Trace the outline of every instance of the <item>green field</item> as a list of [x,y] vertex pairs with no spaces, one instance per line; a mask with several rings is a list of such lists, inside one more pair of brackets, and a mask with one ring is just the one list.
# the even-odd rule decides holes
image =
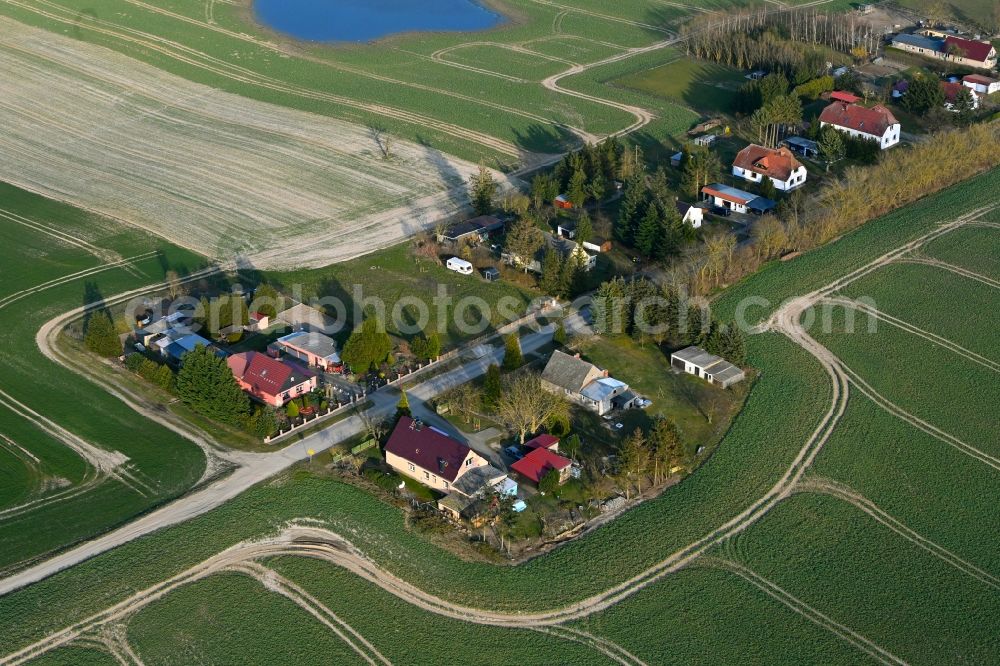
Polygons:
[[[851,387],[850,401],[799,488],[748,529],[714,547],[703,564],[666,577],[614,606],[571,625],[612,642],[651,663],[682,662],[710,648],[709,660],[799,663],[820,652],[825,663],[866,662],[870,645],[915,663],[957,660],[991,664],[996,653],[996,590],[986,582],[996,575],[996,549],[986,536],[997,529],[990,489],[997,484],[996,470],[947,442],[931,436],[882,410]],[[760,334],[749,338],[750,362],[760,373],[742,410],[710,459],[684,482],[580,539],[516,567],[461,560],[407,527],[400,510],[383,504],[363,490],[312,474],[306,466],[256,487],[209,514],[140,539],[0,599],[0,644],[19,647],[175,574],[240,541],[269,534],[290,520],[311,519],[344,536],[381,566],[423,590],[461,604],[513,611],[548,609],[586,598],[644,571],[740,512],[778,481],[830,405],[829,379],[810,355],[782,335]],[[842,313],[829,333],[812,332],[878,391],[916,415],[988,452],[998,403],[992,373],[899,328],[880,326],[876,333],[842,334]],[[211,645],[216,629],[240,636],[233,607],[257,609],[247,640],[269,655],[287,640],[273,628],[313,632],[310,617],[247,581],[218,576],[176,592],[139,613],[129,628],[130,641],[151,661],[188,649],[212,662],[243,649],[235,638]],[[503,654],[531,663],[531,655],[518,655],[506,630],[468,626],[429,616],[327,564],[287,557],[269,563],[313,594],[385,652],[423,649],[440,658],[438,632],[481,637]],[[905,210],[874,222],[827,247],[764,271],[734,288],[738,294],[753,290],[776,304],[790,288],[781,278],[812,271],[796,290],[812,289],[955,217],[949,202],[996,177],[995,172],[920,203],[921,216]],[[894,315],[947,336],[949,311],[934,312],[949,272],[920,273],[927,301],[901,295],[891,302]],[[900,525],[898,532],[814,484],[834,482],[862,496]],[[862,285],[890,292],[909,279],[894,271],[924,267],[903,264],[872,273]],[[586,663],[596,654],[560,643],[553,649]],[[391,628],[416,623],[422,630],[402,640]],[[862,648],[840,636],[842,626],[869,641]],[[755,585],[728,568],[738,565],[760,578]],[[763,593],[761,579],[777,586],[776,598]],[[242,601],[225,603],[235,593]]]
[[742,71],[721,65],[681,58],[673,62],[621,78],[616,81],[617,85],[647,93],[696,110],[702,113],[729,113],[739,86],[746,82]]
[[967,227],[953,232],[934,240],[923,248],[924,253],[931,257],[983,274],[994,279],[1000,279],[1000,229],[985,227]]
[[[18,241],[3,243],[0,255],[5,274],[0,303],[0,427],[6,446],[0,446],[12,483],[0,496],[0,569],[6,569],[105,530],[189,489],[200,477],[205,467],[205,456],[196,446],[139,416],[107,394],[45,357],[35,343],[35,334],[46,321],[84,303],[86,282],[94,293],[109,295],[161,280],[167,267],[189,270],[199,267],[201,260],[142,233],[123,231],[120,226],[7,186],[0,186],[4,215],[0,217],[0,235]],[[46,417],[99,448],[124,454],[124,482],[96,474],[90,465],[47,430]],[[124,257],[150,253],[127,269],[113,268],[63,280],[82,270],[98,269],[107,262],[65,239],[67,235]],[[31,286],[52,284],[36,293],[20,293]],[[9,457],[18,450],[18,463]]]

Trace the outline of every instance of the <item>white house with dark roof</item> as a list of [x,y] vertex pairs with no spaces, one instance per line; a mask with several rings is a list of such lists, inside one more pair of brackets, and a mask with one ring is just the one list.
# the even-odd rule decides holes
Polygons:
[[683,223],[687,224],[696,229],[702,226],[704,215],[703,209],[688,203],[678,201],[675,202],[676,208],[682,219]]

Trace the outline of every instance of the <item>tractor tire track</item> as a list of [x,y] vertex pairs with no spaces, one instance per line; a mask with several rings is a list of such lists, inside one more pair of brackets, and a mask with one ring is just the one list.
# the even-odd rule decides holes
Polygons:
[[924,330],[901,319],[897,318],[867,304],[853,299],[841,297],[826,297],[819,302],[853,309],[928,341],[970,361],[1000,374],[1000,363],[965,348],[943,337]]
[[905,661],[858,632],[838,622],[822,612],[796,597],[773,582],[737,562],[715,558],[705,558],[699,565],[716,568],[735,574],[802,617],[835,635],[881,663],[891,665],[906,665]]
[[898,259],[898,263],[906,263],[926,265],[948,271],[958,275],[981,283],[996,289],[1000,289],[1000,281],[965,268],[948,263],[938,259],[911,257]]
[[959,571],[995,589],[1000,591],[1000,579],[975,565],[965,560],[955,553],[924,537],[880,508],[875,503],[849,487],[831,479],[811,477],[800,482],[793,492],[824,494],[843,501],[863,512],[879,524]]

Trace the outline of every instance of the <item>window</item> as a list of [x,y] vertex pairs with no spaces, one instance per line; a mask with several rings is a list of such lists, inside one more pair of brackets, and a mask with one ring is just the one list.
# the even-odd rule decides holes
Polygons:
[[444,482],[444,486],[446,489],[450,488],[450,483],[446,481]]
[[473,461],[470,457],[469,459],[466,460],[466,466],[471,466]]
[[430,479],[430,475],[429,472],[425,471],[424,472],[425,481]]
[[410,463],[408,464],[408,468],[410,472],[414,472],[415,471],[415,467],[414,464]]

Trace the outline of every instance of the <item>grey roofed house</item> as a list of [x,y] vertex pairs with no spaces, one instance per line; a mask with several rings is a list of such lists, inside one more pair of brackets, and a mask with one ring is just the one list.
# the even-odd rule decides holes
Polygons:
[[439,235],[439,242],[447,240],[447,241],[456,242],[468,238],[472,238],[483,239],[491,233],[501,230],[504,226],[504,222],[499,218],[492,216],[484,215],[467,220],[453,225]]
[[796,152],[806,157],[818,155],[819,150],[817,142],[798,136],[792,136],[785,138],[784,143],[794,152]]
[[557,350],[552,355],[543,371],[541,379],[542,387],[547,391],[561,395],[601,415],[605,414],[615,408],[630,408],[635,399],[622,403],[621,396],[630,390],[626,383],[609,377],[607,372],[580,358]]
[[747,204],[747,209],[758,215],[768,213],[778,206],[776,201],[760,196],[754,199]]
[[592,364],[581,359],[579,355],[575,356],[556,350],[550,358],[544,369],[541,377],[542,381],[564,390],[580,394],[588,384],[596,379],[604,377],[605,373]]
[[[296,331],[280,338],[275,342],[289,354],[311,363],[315,360],[309,356],[324,360],[331,364],[338,365],[341,361],[336,348],[336,342],[331,338],[321,333],[310,331]],[[296,353],[300,351],[305,354]]]
[[671,354],[671,364],[675,369],[694,375],[719,386],[726,388],[745,379],[745,373],[738,367],[718,356],[711,354],[696,346],[691,346]]
[[943,40],[927,37],[922,35],[902,33],[895,36],[892,41],[893,46],[899,45],[919,49],[923,49],[932,52],[943,51]]
[[628,385],[616,379],[608,377],[604,377],[591,382],[581,391],[582,395],[594,401],[601,402],[628,390]]

